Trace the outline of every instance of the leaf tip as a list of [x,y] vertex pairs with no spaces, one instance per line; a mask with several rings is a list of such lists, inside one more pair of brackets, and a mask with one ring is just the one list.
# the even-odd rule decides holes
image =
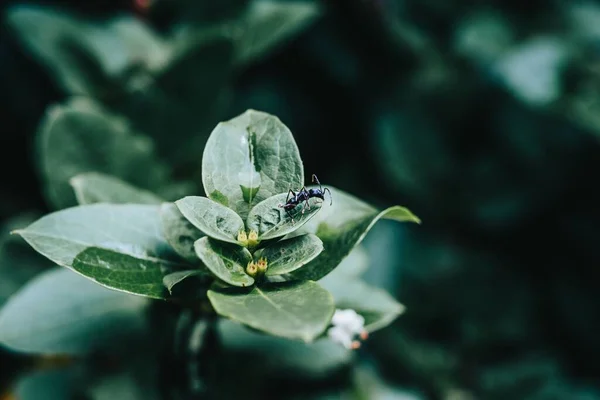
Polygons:
[[81,174],[71,177],[68,181],[69,185],[74,188],[76,188],[81,185],[82,179],[82,174]]

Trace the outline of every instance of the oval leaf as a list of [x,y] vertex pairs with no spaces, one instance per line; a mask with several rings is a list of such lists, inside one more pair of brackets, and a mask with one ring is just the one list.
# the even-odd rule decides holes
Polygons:
[[[272,379],[291,377],[296,380],[305,379],[319,380],[328,377],[332,374],[350,367],[353,360],[353,352],[327,339],[319,339],[310,344],[274,336],[266,335],[224,318],[219,318],[217,324],[220,343],[225,351],[220,357],[231,357],[240,370],[255,371],[256,364],[261,365],[260,371],[255,372],[261,376],[268,376]],[[243,374],[245,378],[253,379],[256,375]]]
[[324,278],[331,279],[360,278],[369,266],[369,256],[363,245],[357,245],[340,263],[339,265]]
[[333,295],[337,309],[352,309],[365,318],[365,329],[370,332],[386,327],[404,312],[405,308],[402,304],[398,303],[392,296],[382,289],[372,286],[357,278],[345,277],[334,277],[332,273],[318,282]]
[[318,280],[325,276],[340,264],[353,248],[360,243],[375,223],[381,218],[390,219],[402,222],[407,221],[420,223],[420,220],[407,209],[400,206],[396,206],[380,211],[358,199],[338,189],[330,188],[332,193],[333,205],[328,202],[324,202],[321,212],[307,224],[303,227],[302,231],[316,234],[322,240],[324,247],[323,253],[317,258],[309,263],[303,268],[291,273],[293,279],[306,280]]
[[101,202],[119,204],[129,203],[138,204],[159,204],[163,202],[161,198],[153,193],[133,186],[115,177],[101,173],[92,172],[80,174],[70,179],[70,183],[74,190],[78,203],[82,205],[86,204],[101,203]]
[[192,264],[198,264],[199,260],[194,249],[194,242],[205,235],[199,230],[186,218],[182,214],[174,203],[163,203],[160,209],[160,216],[163,235],[167,241],[176,252]]
[[99,172],[106,173],[143,188],[154,189],[166,181],[168,169],[155,158],[152,141],[147,137],[132,133],[125,122],[102,109],[98,104],[86,99],[76,99],[64,105],[50,107],[36,135],[36,144],[40,159],[40,168],[45,188],[45,193],[52,206],[59,209],[77,205],[69,180],[77,174],[88,172]]
[[276,117],[266,113],[253,110],[249,110],[239,116],[228,121],[219,123],[209,137],[203,154],[202,167],[202,181],[208,197],[229,207],[238,213],[242,218],[246,217],[254,205],[276,194],[286,192],[289,188],[296,190],[303,186],[304,179],[302,163],[297,146],[289,129]]
[[77,390],[81,384],[81,369],[77,370],[77,366],[69,365],[70,366],[37,370],[21,375],[14,384],[14,388],[11,394],[2,397],[8,400],[20,399],[18,400],[35,400],[39,399],[50,400],[60,400],[76,398],[77,394]]
[[268,1],[252,2],[240,25],[237,47],[237,63],[246,64],[260,58],[273,49],[290,39],[295,34],[304,29],[320,15],[320,10],[317,3],[303,2],[282,2]]
[[13,349],[24,352],[48,354],[77,354],[88,353],[123,343],[124,338],[134,343],[144,337],[147,324],[143,311],[148,303],[142,297],[131,296],[104,288],[67,269],[61,268],[53,268],[32,280],[7,302],[0,312],[0,342]]
[[244,272],[248,262],[252,261],[252,256],[248,250],[244,247],[204,237],[195,242],[195,246],[196,254],[214,275],[225,282],[233,286],[244,287],[251,286],[255,280]]
[[163,283],[163,279],[166,271],[158,260],[136,258],[120,252],[96,247],[88,247],[75,257],[71,266],[74,270],[104,286],[118,289],[125,292],[143,295],[151,298],[162,299],[167,297]]
[[196,269],[194,270],[188,270],[175,272],[168,275],[163,278],[163,282],[166,288],[168,289],[169,293],[173,294],[173,288],[180,283],[185,280],[192,277],[204,277],[211,274],[206,270]]
[[162,277],[186,266],[172,250],[160,233],[159,207],[150,205],[123,205],[99,203],[91,205],[79,206],[46,215],[24,229],[17,231],[33,248],[57,264],[71,268],[107,287],[131,293],[154,298],[166,298],[168,295],[162,283]]
[[230,100],[233,54],[231,39],[222,35],[202,35],[200,40],[187,30],[176,37],[170,43],[171,54],[167,62],[152,71],[152,79],[143,90],[136,90],[138,79],[130,79],[133,88],[118,108],[132,120],[136,128],[154,138],[159,152],[172,163],[196,165],[210,133],[216,122],[221,120]]
[[251,291],[232,288],[214,288],[208,291],[208,297],[217,313],[223,316],[239,322],[258,330],[273,335],[310,342],[323,333],[332,318],[335,309],[333,299],[330,293],[314,281],[297,282],[269,283],[259,287],[254,287]]
[[102,89],[106,89],[111,83],[94,52],[92,45],[87,39],[90,27],[67,13],[52,8],[27,5],[9,8],[6,17],[8,26],[18,39],[27,52],[45,67],[54,77],[57,83],[62,89],[71,94],[80,94],[93,96],[101,94]]
[[198,196],[188,196],[175,202],[181,213],[195,226],[207,235],[215,239],[237,244],[237,236],[239,231],[244,230],[244,222],[234,211],[226,207],[207,198]]
[[320,254],[323,249],[323,245],[320,239],[316,236],[312,234],[303,235],[280,241],[263,249],[260,254],[260,257],[265,257],[268,262],[267,276],[271,276],[285,274],[296,270],[315,258]]
[[286,203],[287,194],[283,193],[271,197],[261,202],[252,208],[247,218],[247,228],[258,232],[260,240],[271,239],[284,236],[298,229],[307,222],[320,210],[322,201],[314,198],[309,200],[309,205],[302,204],[297,206],[295,210],[290,211],[290,216],[280,205]]
[[31,223],[39,217],[36,213],[21,213],[17,215],[9,218],[0,226],[0,307],[27,282],[35,277],[40,273],[47,269],[50,263],[42,256],[29,247],[30,246],[19,237],[10,234],[11,231]]

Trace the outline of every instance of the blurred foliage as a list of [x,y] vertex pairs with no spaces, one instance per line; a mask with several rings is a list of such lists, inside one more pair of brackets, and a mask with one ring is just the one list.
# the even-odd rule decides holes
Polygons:
[[[371,247],[370,259],[395,271],[385,287],[393,287],[408,311],[395,325],[370,337],[360,358],[377,366],[355,379],[361,386],[400,387],[415,389],[415,397],[437,399],[600,399],[598,386],[600,345],[594,334],[600,324],[600,300],[596,293],[599,213],[593,175],[600,166],[600,71],[599,67],[600,5],[597,1],[473,1],[320,0],[318,19],[306,7],[273,19],[273,26],[286,39],[267,51],[250,43],[266,33],[247,34],[254,13],[258,26],[265,28],[269,9],[257,1],[154,1],[148,9],[139,7],[143,2],[59,2],[69,13],[40,14],[39,7],[19,10],[61,19],[37,23],[25,33],[39,33],[45,44],[37,48],[15,30],[15,13],[4,12],[6,22],[0,43],[3,134],[0,138],[0,158],[3,186],[0,215],[7,225],[20,212],[34,210],[37,215],[57,206],[43,195],[49,179],[40,168],[39,125],[48,106],[58,102],[68,108],[70,95],[92,95],[101,108],[128,119],[124,135],[147,135],[154,144],[153,152],[172,168],[166,181],[198,182],[201,150],[212,125],[252,107],[277,115],[294,131],[307,171],[318,172],[319,178],[377,205],[404,203],[423,219],[423,226],[396,228],[398,247]],[[4,258],[0,258],[2,278],[11,293],[38,272],[35,255],[17,271],[5,272]],[[337,396],[345,378],[313,381],[315,398]],[[174,136],[190,139],[186,149],[169,146]],[[189,125],[191,119],[203,119],[203,125]],[[180,365],[164,360],[161,368]],[[114,378],[114,386],[127,378]]]

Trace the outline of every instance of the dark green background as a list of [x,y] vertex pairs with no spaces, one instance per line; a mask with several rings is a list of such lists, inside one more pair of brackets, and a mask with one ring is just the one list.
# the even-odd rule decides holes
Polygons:
[[[326,12],[316,23],[239,75],[234,83],[234,99],[227,112],[226,119],[252,108],[275,114],[294,132],[308,175],[316,172],[322,182],[338,187],[381,207],[396,204],[407,206],[422,219],[423,225],[375,229],[367,242],[373,259],[389,272],[373,272],[375,281],[393,290],[408,311],[391,327],[371,337],[362,356],[373,358],[388,381],[423,392],[426,398],[444,399],[459,390],[482,399],[600,399],[598,384],[600,345],[596,332],[600,326],[599,266],[600,196],[595,190],[600,162],[600,102],[600,35],[593,32],[594,23],[600,27],[600,4],[563,1],[322,0]],[[4,28],[0,37],[0,216],[3,221],[25,211],[48,212],[34,167],[33,134],[47,106],[65,97],[46,72],[34,59],[29,58]],[[55,2],[95,18],[134,8],[128,1]],[[172,1],[159,2],[146,17],[160,31],[181,17]],[[512,64],[528,75],[524,82],[512,86],[493,68],[518,51],[523,56]],[[215,19],[226,8],[206,17]],[[390,245],[377,247],[377,240]]]

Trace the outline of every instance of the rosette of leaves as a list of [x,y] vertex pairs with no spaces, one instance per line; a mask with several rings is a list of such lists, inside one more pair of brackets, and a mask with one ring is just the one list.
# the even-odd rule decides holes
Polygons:
[[[53,272],[16,294],[0,312],[0,343],[23,351],[46,352],[79,352],[101,346],[106,337],[128,327],[122,321],[142,311],[147,303],[141,297],[170,301],[195,307],[206,299],[218,315],[271,335],[310,342],[324,335],[336,308],[351,308],[365,317],[365,327],[369,332],[387,326],[404,308],[388,294],[363,282],[358,276],[365,257],[348,256],[379,218],[420,222],[409,210],[398,206],[379,210],[335,188],[331,188],[333,205],[315,198],[288,213],[279,205],[286,202],[289,188],[297,192],[305,181],[300,154],[291,132],[277,117],[250,109],[237,117],[217,125],[207,142],[202,159],[202,181],[207,197],[188,196],[171,203],[109,176],[87,173],[74,178],[78,200],[83,204],[46,215],[27,227],[17,231],[34,249],[55,263],[72,270],[86,278],[72,279],[70,271]],[[88,322],[106,327],[91,334]],[[98,313],[98,298],[110,312]],[[78,287],[74,297],[68,294],[76,280]],[[53,307],[52,297],[61,299],[59,307]],[[340,265],[346,265],[338,274],[329,274]],[[77,324],[68,324],[70,314],[77,318]],[[28,306],[27,314],[19,311]],[[109,324],[104,318],[116,320]]]

